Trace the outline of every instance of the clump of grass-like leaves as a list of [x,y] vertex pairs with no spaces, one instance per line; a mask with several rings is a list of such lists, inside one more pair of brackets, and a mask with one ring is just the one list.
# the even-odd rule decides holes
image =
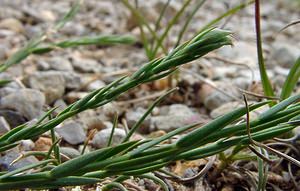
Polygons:
[[[161,169],[160,173],[164,173],[163,168],[172,162],[179,160],[194,160],[214,155],[233,147],[231,158],[244,148],[255,145],[261,148],[263,154],[267,148],[258,143],[281,135],[293,129],[299,124],[300,104],[295,102],[300,101],[300,95],[290,96],[291,90],[287,90],[282,96],[284,100],[261,114],[254,120],[249,120],[249,112],[271,102],[268,101],[254,104],[248,106],[247,101],[245,107],[238,108],[200,127],[198,123],[179,128],[158,138],[135,141],[130,140],[131,135],[138,129],[143,121],[152,110],[163,98],[177,89],[172,89],[155,101],[137,123],[133,125],[127,136],[120,145],[108,147],[93,151],[62,163],[58,147],[59,140],[56,140],[53,129],[65,120],[85,110],[100,107],[116,99],[122,94],[139,85],[166,77],[177,70],[179,66],[199,58],[210,52],[223,46],[231,44],[230,32],[212,28],[206,28],[192,39],[178,46],[166,56],[152,60],[131,75],[122,77],[102,88],[92,92],[80,100],[70,105],[56,116],[52,116],[55,108],[49,110],[35,125],[24,124],[13,129],[0,137],[0,152],[6,151],[18,145],[21,140],[30,139],[37,137],[46,132],[51,131],[53,144],[48,153],[44,153],[33,151],[23,153],[19,159],[32,155],[39,155],[45,159],[34,164],[9,172],[0,172],[0,190],[28,188],[56,188],[64,186],[73,186],[100,183],[107,177],[116,178],[101,188],[107,190],[116,187],[122,190],[126,190],[122,182],[133,177],[148,178],[161,185],[164,190],[168,190],[168,186],[160,179],[151,173]],[[37,54],[49,52],[57,48],[64,48],[90,44],[133,43],[132,37],[106,36],[88,37],[49,44],[41,45],[45,37],[41,35],[11,57],[7,62],[0,66],[0,71],[4,71],[9,67],[20,62],[31,54]],[[69,19],[73,16],[78,8],[77,3],[70,12],[56,26],[57,30]],[[295,69],[288,81],[294,85],[300,73]],[[187,133],[173,143],[163,144],[166,140],[183,133]],[[234,123],[247,113],[247,122],[236,124]],[[263,165],[262,160],[257,156],[261,170]],[[259,184],[263,187],[265,181],[261,178]],[[112,135],[117,122],[115,117]],[[6,81],[1,81],[0,85],[5,85]],[[293,164],[300,165],[295,160]],[[299,65],[298,61],[295,66]]]
[[[96,150],[63,163],[58,160],[56,156],[52,156],[52,150],[44,160],[36,164],[28,166],[9,172],[2,172],[0,178],[0,189],[39,188],[55,188],[63,186],[81,185],[97,183],[108,177],[116,177],[115,181],[105,186],[103,191],[113,187],[122,188],[121,182],[132,176],[150,178],[162,185],[167,190],[166,186],[157,177],[148,173],[162,168],[171,162],[178,160],[192,160],[207,157],[221,152],[233,146],[245,146],[250,144],[246,123],[235,125],[233,123],[248,112],[269,103],[267,101],[246,107],[239,108],[222,116],[199,128],[199,124],[194,124],[177,129],[159,138],[139,141],[128,141],[131,134],[119,145]],[[208,29],[191,40],[179,46],[166,56],[149,62],[130,76],[123,77],[100,89],[96,90],[85,97],[69,106],[55,117],[45,122],[44,121],[55,109],[50,110],[38,123],[32,126],[22,125],[14,129],[0,137],[0,150],[4,151],[16,146],[20,140],[34,138],[53,128],[68,118],[87,109],[99,107],[115,99],[121,94],[140,84],[160,79],[172,73],[181,65],[198,58],[215,49],[231,44],[230,32],[217,29]],[[262,114],[256,119],[250,122],[252,139],[256,141],[263,141],[280,135],[293,129],[298,123],[286,123],[292,121],[299,116],[299,104],[288,106],[300,99],[300,94],[287,99]],[[191,129],[195,129],[172,144],[159,144],[164,141]],[[158,101],[154,103],[143,117],[132,129],[135,130]],[[30,169],[36,169],[30,173],[27,173]],[[172,89],[168,94],[174,91]]]
[[18,140],[33,138],[53,128],[68,118],[73,116],[82,111],[98,107],[110,102],[118,97],[119,95],[140,84],[150,82],[167,76],[176,70],[178,66],[201,57],[211,51],[226,45],[232,44],[228,36],[231,32],[215,29],[209,29],[198,35],[190,41],[185,43],[177,48],[168,55],[162,58],[156,59],[146,64],[130,76],[121,77],[105,87],[94,91],[82,99],[72,104],[54,118],[44,123],[42,123],[47,116],[51,114],[52,110],[50,110],[35,126],[28,126],[24,125],[16,128],[1,137],[0,138],[0,150],[5,150],[6,147],[15,145]]

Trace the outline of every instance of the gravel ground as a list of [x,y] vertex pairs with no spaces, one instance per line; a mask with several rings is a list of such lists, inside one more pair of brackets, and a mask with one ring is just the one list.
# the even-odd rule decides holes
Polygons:
[[[151,102],[170,86],[180,86],[179,92],[167,98],[144,122],[141,128],[134,138],[138,139],[149,136],[159,136],[184,125],[199,121],[207,122],[243,104],[241,89],[262,95],[256,52],[254,21],[254,6],[250,5],[231,17],[222,20],[217,26],[233,32],[234,43],[233,47],[224,47],[184,67],[173,80],[171,85],[167,79],[141,86],[123,95],[117,100],[98,109],[86,111],[58,126],[55,133],[62,138],[61,152],[72,159],[80,154],[84,142],[92,132],[96,132],[87,147],[87,151],[103,147],[107,144],[112,126],[113,115],[117,110],[120,121],[113,138],[113,145],[118,144],[126,134],[122,123],[125,119],[130,127],[142,116]],[[45,112],[46,107],[58,106],[60,110],[94,90],[104,86],[120,76],[132,72],[148,61],[140,41],[139,42],[133,45],[93,46],[58,50],[42,55],[34,55],[17,65],[0,74],[0,79],[13,79],[14,81],[0,89],[0,134],[28,121],[34,121]],[[266,60],[267,72],[278,95],[291,65],[300,55],[300,25],[295,25],[278,34],[281,28],[300,17],[300,5],[298,0],[263,1],[261,9],[262,21],[263,50]],[[56,0],[0,0],[0,63],[5,60],[31,38],[51,27],[70,7],[73,0],[60,1]],[[108,34],[132,34],[139,38],[139,29],[136,21],[127,9],[118,0],[87,0],[73,20],[57,33],[50,35],[48,42],[89,35]],[[252,190],[251,185],[247,179],[246,173],[241,170],[237,172],[229,169],[215,177],[212,173],[190,184],[171,183],[176,190]],[[227,0],[205,2],[194,17],[184,38],[186,40],[191,38],[201,27],[241,1],[232,2]],[[35,140],[25,140],[19,148],[2,154],[0,164],[4,168],[15,169],[28,164],[35,163],[38,159],[34,157],[23,160],[12,166],[8,164],[17,157],[19,152],[32,150],[41,151],[49,150],[52,139],[46,134]],[[154,25],[165,0],[139,0],[139,7],[146,19]],[[285,170],[272,169],[269,178],[268,190],[273,190],[277,187],[283,190],[291,190],[293,185]],[[169,167],[172,171],[186,177],[191,176],[211,159],[202,159],[192,162],[179,162]],[[170,19],[174,17],[182,4],[183,0],[172,0],[166,11],[159,34]],[[171,29],[166,45],[171,50],[177,39],[178,33],[184,23],[184,18]],[[141,180],[134,183],[146,190],[154,190],[158,188],[151,181]],[[248,170],[251,176],[257,175],[254,162],[241,162],[240,166]],[[216,159],[212,169],[216,168],[220,162]],[[258,101],[257,97],[249,97],[249,101]],[[300,92],[299,87],[294,92]],[[300,180],[299,170],[297,176]]]

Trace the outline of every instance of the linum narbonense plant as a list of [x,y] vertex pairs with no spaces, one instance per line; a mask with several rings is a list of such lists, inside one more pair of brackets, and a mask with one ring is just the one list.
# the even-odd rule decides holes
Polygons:
[[[266,150],[285,157],[299,166],[299,162],[294,160],[259,143],[281,135],[292,130],[299,124],[300,104],[295,102],[300,101],[300,95],[290,96],[259,115],[255,120],[249,120],[249,112],[271,102],[265,101],[247,106],[247,100],[245,107],[238,108],[200,127],[198,123],[179,128],[160,137],[151,139],[131,141],[130,137],[151,111],[163,98],[177,89],[172,89],[153,103],[142,117],[131,129],[122,143],[116,146],[109,145],[105,148],[92,151],[65,162],[61,162],[58,144],[60,140],[55,137],[53,129],[67,119],[85,110],[100,107],[118,98],[118,96],[139,85],[165,77],[177,70],[179,66],[199,58],[212,51],[227,45],[231,45],[231,32],[214,28],[208,28],[200,33],[190,40],[178,46],[164,57],[151,60],[131,75],[122,77],[108,85],[92,92],[80,100],[70,105],[56,116],[52,116],[55,108],[51,109],[34,125],[24,124],[13,129],[0,137],[0,151],[3,152],[15,147],[23,140],[35,138],[50,130],[52,136],[53,144],[48,153],[34,151],[21,155],[19,159],[32,155],[38,155],[45,158],[39,162],[10,172],[4,171],[0,173],[0,190],[28,188],[36,188],[41,189],[101,183],[110,178],[111,182],[107,182],[101,190],[109,190],[114,187],[122,190],[126,190],[122,182],[133,177],[148,178],[159,184],[163,190],[168,190],[166,183],[152,173],[158,171],[164,174],[163,168],[172,162],[179,160],[194,160],[218,154],[234,146],[233,155],[244,148],[258,146],[262,148],[262,154]],[[80,40],[57,43],[41,47],[40,43],[44,41],[45,35],[41,35],[37,40],[32,41],[1,66],[1,72],[12,65],[18,63],[31,54],[49,52],[57,47],[66,48],[73,45],[100,44],[98,39],[93,41]],[[64,23],[71,18],[78,8],[77,3],[62,21]],[[173,143],[166,144],[162,143],[176,135],[188,132]],[[239,124],[234,123],[247,113],[247,121]],[[122,42],[118,36],[113,42]],[[116,119],[111,134],[113,134],[116,124]],[[55,28],[59,29],[63,24],[60,24]]]

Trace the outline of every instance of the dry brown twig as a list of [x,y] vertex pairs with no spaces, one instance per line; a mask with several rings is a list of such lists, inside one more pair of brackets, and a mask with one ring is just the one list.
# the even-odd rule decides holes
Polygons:
[[[247,134],[249,138],[250,143],[249,148],[250,147],[251,150],[251,145],[254,145],[264,149],[271,153],[276,154],[276,155],[285,159],[299,167],[300,167],[300,162],[292,157],[288,156],[288,155],[281,152],[266,145],[262,143],[260,143],[252,139],[250,129],[250,120],[249,109],[248,102],[246,96],[247,95],[243,95],[245,103],[245,105],[247,109],[247,114],[246,112],[247,118],[247,126],[246,124],[247,130]],[[263,157],[262,159],[264,159]]]

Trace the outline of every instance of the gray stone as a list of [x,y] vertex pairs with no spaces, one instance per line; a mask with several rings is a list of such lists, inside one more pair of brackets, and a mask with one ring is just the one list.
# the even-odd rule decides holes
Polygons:
[[64,26],[61,30],[61,34],[62,33],[66,35],[75,36],[81,36],[85,34],[86,32],[86,28],[79,22],[71,21],[66,23],[65,28]]
[[13,80],[13,79],[12,75],[7,72],[1,72],[0,75],[0,79],[3,80]]
[[107,121],[105,121],[104,117],[103,117],[99,115],[94,115],[96,116],[92,116],[80,117],[80,121],[82,121],[85,126],[89,129],[92,130],[90,129],[95,129],[99,130],[107,128],[111,128],[113,126],[111,122]]
[[23,151],[32,151],[34,149],[35,145],[35,144],[32,140],[28,139],[30,140],[22,140],[21,143],[21,147]]
[[0,89],[0,97],[3,97],[8,95],[16,91],[17,91],[17,89],[10,87],[4,87]]
[[238,41],[233,44],[235,45],[231,47],[229,46],[225,46],[217,51],[220,55],[226,58],[236,62],[244,63],[251,67],[256,67],[257,65],[257,58],[256,47],[254,43],[252,44],[248,42],[240,41]]
[[231,96],[224,94],[224,93],[217,90],[216,89],[204,99],[204,104],[207,109],[212,110],[224,104],[225,103],[230,102],[235,100],[234,97],[239,97],[239,93],[236,87],[228,83],[222,83],[218,84],[219,89],[220,88],[224,91],[231,95]]
[[40,70],[50,70],[50,64],[44,60],[40,60],[42,61],[38,61],[37,64],[37,68]]
[[73,66],[77,71],[82,72],[89,73],[94,72],[99,72],[100,70],[101,65],[95,60],[87,58],[83,58],[79,56],[75,56],[71,59],[73,59],[73,63],[72,61]]
[[2,116],[0,116],[0,134],[3,134],[9,131],[10,130],[10,126],[9,125],[5,118]]
[[25,26],[25,32],[24,32],[27,38],[30,39],[31,39],[44,32],[44,28],[40,25],[36,25],[32,26],[33,25],[27,26],[29,25]]
[[70,159],[75,158],[79,156],[80,156],[80,155],[79,151],[73,148],[69,147],[60,147],[60,152],[70,158]]
[[9,88],[19,89],[23,88],[20,83],[18,83],[15,81],[11,81],[10,83],[6,84],[5,88],[6,87],[11,87]]
[[0,109],[11,109],[19,112],[25,117],[29,120],[33,119],[40,116],[43,112],[42,113],[43,106],[45,103],[45,98],[44,94],[37,90],[29,89],[22,89],[15,92],[4,97],[0,100]]
[[49,22],[53,22],[57,19],[56,18],[52,11],[46,10],[40,10],[30,6],[26,6],[23,8],[23,12],[30,16],[30,18],[34,20],[34,22],[38,22],[38,23],[42,22],[44,23]]
[[[12,8],[14,7],[8,6],[0,6],[0,17],[1,19],[8,18],[15,18],[20,19],[24,17],[23,12],[21,12],[17,9]],[[2,0],[1,3],[3,2]],[[8,2],[10,1],[5,1]],[[13,1],[16,2],[18,1]],[[8,3],[3,3],[6,4]]]
[[56,107],[58,108],[54,111],[59,112],[60,112],[64,110],[67,106],[67,104],[63,101],[65,100],[59,99],[54,102],[54,107]]
[[0,162],[1,170],[5,170],[12,171],[26,166],[28,165],[35,164],[39,161],[34,156],[30,156],[20,160],[12,165],[10,165],[14,160],[20,156],[20,152],[18,150],[14,149],[5,154],[4,156],[0,157]]
[[232,101],[232,98],[228,97],[228,96],[223,94],[223,93],[216,91],[213,92],[213,93],[206,98],[205,97],[204,103],[205,107],[209,109],[210,110],[212,110],[219,107],[220,106],[225,103],[228,102]]
[[274,43],[272,53],[272,60],[273,60],[280,66],[285,68],[289,68],[293,65],[297,58],[298,57],[300,56],[300,53],[298,48],[293,46],[286,43]]
[[286,76],[289,74],[290,70],[290,68],[284,68],[280,66],[275,66],[274,69],[275,75],[276,73],[275,77],[279,75]]
[[61,56],[54,56],[56,57],[51,57],[45,60],[38,61],[37,63],[38,69],[43,70],[49,70],[64,71],[73,71],[73,67],[70,61],[67,59]]
[[210,115],[212,118],[216,118],[237,108],[243,106],[241,103],[237,102],[230,102],[226,103],[211,111]]
[[[240,102],[235,101],[231,102],[225,103],[224,104],[217,108],[211,111],[210,116],[214,119],[225,114],[230,112],[240,107],[243,107],[246,106],[242,103]],[[267,110],[268,108],[268,106],[263,106],[263,107],[256,109],[255,112],[250,112],[250,119],[252,120],[257,118],[259,114]],[[252,104],[254,102],[249,101],[249,99],[248,98],[249,104]],[[246,115],[245,114],[242,118],[246,119]]]
[[66,102],[70,104],[70,103],[74,103],[74,102],[79,100],[83,98],[87,95],[89,94],[86,92],[78,92],[74,91],[72,92],[68,92],[70,93],[66,94],[64,98],[65,98]]
[[193,111],[188,107],[186,105],[180,104],[174,104],[169,107],[169,112],[165,115],[151,117],[151,128],[154,128],[158,130],[162,130],[168,132],[176,129],[183,126],[197,122],[199,122],[203,120],[203,118],[197,113]]
[[248,89],[248,88],[252,82],[251,78],[239,77],[232,79],[232,83],[236,86],[241,89],[245,89],[244,90]]
[[[130,128],[143,116],[146,111],[147,110],[141,107],[138,107],[138,108],[134,110],[130,110],[126,112],[125,116],[129,127]],[[150,121],[150,117],[148,116],[142,123],[139,129],[138,130],[139,132],[144,134],[149,133]]]
[[0,60],[2,60],[6,59],[7,49],[7,47],[1,44],[0,45]]
[[12,128],[16,127],[26,122],[27,121],[24,116],[22,116],[20,112],[19,112],[5,109],[1,109],[0,112],[0,116],[3,116],[10,126]]
[[84,154],[86,154],[92,151],[93,150],[91,146],[89,145],[83,146],[85,145],[79,145],[78,149],[79,153],[82,153],[84,148]]
[[40,91],[44,92],[48,104],[52,103],[63,96],[65,91],[65,81],[64,77],[61,72],[53,71],[46,71],[44,72],[40,72],[30,75],[26,81],[26,82],[31,88],[40,90]]
[[63,139],[64,140],[69,143],[73,145],[76,145],[84,142],[86,138],[86,134],[84,130],[84,128],[80,123],[74,122],[69,122],[60,127],[56,128],[55,129],[55,130]]
[[103,114],[109,117],[113,117],[115,114],[120,112],[121,110],[121,109],[115,102],[111,102],[107,104],[106,103],[103,107],[102,105],[101,111],[102,109]]
[[106,85],[103,81],[99,80],[95,80],[97,81],[94,81],[87,86],[87,90],[90,91],[96,90],[105,86]]
[[52,57],[46,61],[49,63],[50,68],[55,70],[62,71],[73,71],[73,67],[69,60],[59,56],[55,57]]
[[238,73],[238,68],[235,66],[218,66],[213,69],[214,71],[214,78],[217,79],[232,78],[236,77],[236,76]]
[[281,88],[282,88],[286,80],[286,76],[278,75],[275,76],[277,77],[273,78],[273,83],[276,84],[274,85],[280,89]]
[[80,88],[82,84],[82,80],[80,75],[74,72],[62,72],[63,78],[64,76],[65,81],[66,85],[65,83],[67,89],[71,90]]
[[[108,142],[111,134],[112,128],[107,128],[109,129],[104,129],[96,133],[93,139],[92,140],[92,145],[97,148],[102,148],[107,147]],[[111,145],[115,146],[122,142],[126,135],[125,131],[122,129],[116,128],[113,135]]]

